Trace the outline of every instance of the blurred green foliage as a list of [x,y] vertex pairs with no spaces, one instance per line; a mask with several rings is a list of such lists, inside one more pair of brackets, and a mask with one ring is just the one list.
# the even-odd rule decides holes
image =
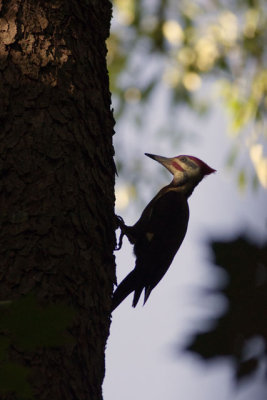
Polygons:
[[15,393],[18,399],[23,400],[30,400],[34,399],[30,383],[28,381],[30,374],[30,368],[25,366],[20,365],[14,362],[7,362],[0,365],[0,392],[1,396],[7,396],[11,393]]
[[29,367],[20,364],[10,356],[10,348],[18,352],[32,352],[38,349],[44,348],[59,347],[72,343],[72,337],[68,334],[67,329],[72,323],[75,314],[73,309],[66,305],[62,304],[52,304],[44,306],[40,305],[37,299],[32,293],[13,301],[0,301],[0,397],[11,392],[16,393],[20,399],[33,399],[30,383],[27,381],[31,371]]
[[71,341],[71,336],[67,334],[66,329],[72,322],[74,315],[74,310],[66,305],[60,304],[53,304],[42,307],[38,302],[36,297],[32,295],[27,295],[15,301],[1,305],[0,325],[0,332],[8,330],[8,336],[14,345],[23,351],[33,351],[39,347],[54,347],[61,346]]
[[[145,119],[144,105],[152,101],[159,86],[164,85],[168,91],[169,114],[177,113],[177,107],[186,105],[197,114],[204,114],[211,105],[208,99],[200,99],[198,92],[204,82],[216,82],[217,90],[229,112],[230,120],[230,130],[235,141],[235,151],[231,155],[231,166],[235,166],[234,160],[238,155],[240,146],[247,146],[258,180],[263,186],[267,188],[267,158],[264,154],[264,145],[266,141],[267,73],[266,63],[267,59],[267,3],[263,0],[153,0],[113,0],[114,14],[112,33],[108,41],[108,61],[115,111],[117,119],[126,114],[128,109],[134,104],[140,103],[138,123]],[[239,175],[238,181],[242,188],[246,183],[246,173],[243,169]],[[168,118],[168,126],[172,119]]]

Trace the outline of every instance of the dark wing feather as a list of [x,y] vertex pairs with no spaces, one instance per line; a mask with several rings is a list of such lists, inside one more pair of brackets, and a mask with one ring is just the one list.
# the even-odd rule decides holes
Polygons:
[[186,198],[181,194],[171,190],[155,198],[148,215],[143,218],[142,223],[139,227],[138,239],[135,244],[134,249],[136,256],[136,289],[138,293],[145,288],[145,302],[151,291],[162,278],[167,271],[186,234],[189,216],[189,211]]
[[130,293],[134,291],[133,307],[135,307],[144,288],[145,290],[145,303],[148,298],[152,290],[162,278],[168,269],[185,236],[189,217],[189,212],[187,200],[183,195],[167,188],[165,188],[150,202],[135,225],[131,227],[126,227],[127,231],[131,236],[134,246],[134,250],[136,257],[136,262],[135,269],[130,272],[117,288],[113,295],[113,302],[112,311],[116,308]]

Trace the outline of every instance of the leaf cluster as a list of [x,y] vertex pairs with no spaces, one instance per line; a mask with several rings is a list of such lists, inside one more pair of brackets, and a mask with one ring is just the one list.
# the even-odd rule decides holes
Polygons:
[[243,235],[233,240],[227,241],[215,241],[210,244],[214,257],[214,262],[227,274],[228,282],[221,290],[215,292],[224,296],[228,304],[226,312],[221,316],[210,322],[212,327],[201,333],[196,333],[187,350],[198,354],[206,361],[219,357],[226,357],[232,360],[235,370],[235,375],[238,380],[252,375],[267,360],[267,243],[260,245],[254,243]]
[[[134,120],[143,121],[147,118],[143,108],[152,102],[157,93],[158,88],[164,86],[168,93],[168,125],[173,122],[169,115],[177,114],[177,109],[185,105],[191,110],[201,115],[212,107],[214,100],[199,96],[199,89],[207,82],[216,82],[217,91],[229,112],[230,121],[230,130],[235,140],[235,150],[245,145],[249,148],[262,141],[266,142],[267,72],[266,66],[267,52],[266,38],[267,10],[266,3],[262,0],[229,1],[225,0],[193,1],[156,0],[152,2],[141,0],[114,0],[114,22],[111,35],[108,41],[108,61],[113,98],[117,119],[127,114],[129,108],[133,111],[133,105],[140,105],[134,111],[140,116]],[[267,187],[266,179],[261,179],[257,163],[252,159],[256,173],[262,185]],[[246,171],[242,171],[242,175],[246,175]],[[236,158],[239,152],[235,151]]]
[[0,306],[0,397],[11,392],[15,393],[22,399],[33,399],[30,383],[28,379],[32,370],[27,366],[21,364],[12,358],[10,354],[11,348],[19,353],[31,353],[39,349],[61,347],[71,342],[71,336],[66,332],[66,328],[71,325],[74,315],[74,310],[66,305],[58,304],[53,304],[46,306],[40,305],[35,296],[31,294],[12,301],[1,301]]

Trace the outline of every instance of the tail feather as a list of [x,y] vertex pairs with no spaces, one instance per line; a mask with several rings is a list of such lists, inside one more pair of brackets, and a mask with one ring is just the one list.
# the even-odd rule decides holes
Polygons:
[[153,288],[154,287],[149,286],[147,287],[145,287],[145,291],[144,302],[143,304],[144,306],[149,297]]
[[129,294],[135,290],[136,280],[136,273],[133,269],[119,285],[115,291],[113,295],[112,310],[113,311]]
[[141,287],[135,289],[135,290],[132,306],[135,307],[136,307],[137,304],[139,300],[141,294],[143,290],[143,287],[139,288]]

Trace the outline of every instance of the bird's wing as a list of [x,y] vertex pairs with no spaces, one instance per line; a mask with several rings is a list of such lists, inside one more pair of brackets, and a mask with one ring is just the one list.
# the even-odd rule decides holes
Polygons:
[[154,201],[146,220],[143,224],[138,240],[135,245],[136,263],[136,269],[140,277],[140,281],[144,282],[145,287],[149,286],[152,288],[159,282],[166,272],[182,242],[186,233],[189,215],[187,200],[179,193],[172,191],[168,191]]

